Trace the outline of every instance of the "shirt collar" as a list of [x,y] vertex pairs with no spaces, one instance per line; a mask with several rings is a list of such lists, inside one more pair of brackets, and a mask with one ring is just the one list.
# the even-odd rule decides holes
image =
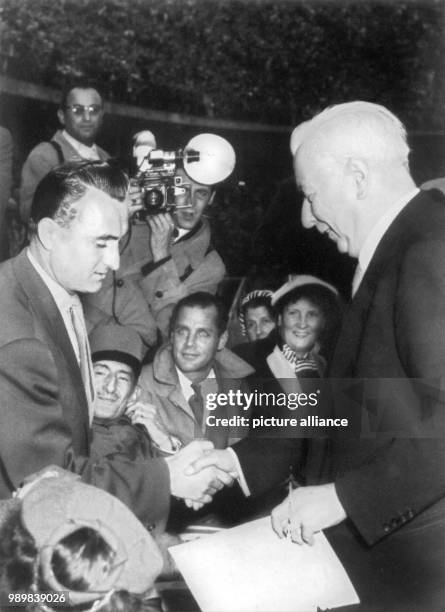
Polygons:
[[73,148],[79,153],[80,157],[84,159],[98,160],[99,158],[97,147],[95,143],[90,147],[80,142],[69,134],[68,134],[66,130],[63,130],[62,135]]
[[[179,383],[183,394],[187,402],[188,402],[190,398],[194,395],[194,391],[192,387],[192,382],[175,364],[175,368],[177,372],[178,376]],[[216,378],[216,376],[213,367],[208,374],[207,379],[212,378]]]
[[177,234],[174,239],[174,242],[176,242],[180,240],[191,231],[186,229],[180,228],[178,226],[177,230]]
[[412,199],[419,193],[420,189],[416,188],[407,194],[406,194],[396,201],[378,221],[371,230],[360,250],[358,259],[360,268],[364,274],[384,234],[397,216],[408,203]]
[[79,299],[77,294],[71,294],[53,279],[41,266],[32,254],[30,249],[28,248],[26,253],[29,260],[32,265],[40,276],[50,292],[60,311],[67,311],[70,307],[79,303]]

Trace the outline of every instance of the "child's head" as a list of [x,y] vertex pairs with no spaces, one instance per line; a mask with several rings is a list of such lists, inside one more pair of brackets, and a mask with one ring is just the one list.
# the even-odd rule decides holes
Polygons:
[[[138,611],[141,605],[141,596],[148,592],[162,568],[162,557],[150,535],[127,507],[116,498],[95,487],[81,483],[77,477],[68,472],[61,475],[41,478],[24,494],[23,498],[10,513],[0,532],[0,563],[1,587],[3,591],[67,593],[71,610]],[[48,601],[24,609],[48,611],[53,609]]]
[[268,290],[256,290],[247,294],[241,302],[239,317],[241,327],[243,334],[247,337],[250,342],[267,337],[276,326],[275,315],[271,303],[272,292]]

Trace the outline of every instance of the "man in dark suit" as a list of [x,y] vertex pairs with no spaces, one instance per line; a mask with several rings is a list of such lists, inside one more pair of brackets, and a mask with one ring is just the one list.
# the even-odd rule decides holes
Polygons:
[[108,490],[130,506],[142,521],[151,523],[165,518],[168,512],[170,495],[204,501],[221,485],[213,486],[214,474],[204,472],[194,483],[182,475],[185,466],[210,444],[196,442],[168,459],[150,459],[137,465],[118,454],[99,460],[89,458],[91,425],[94,399],[91,361],[82,311],[77,292],[93,292],[99,289],[109,269],[116,270],[119,265],[118,241],[126,228],[128,179],[122,172],[107,162],[71,162],[50,171],[37,187],[31,211],[32,231],[30,246],[0,268],[0,311],[3,323],[0,332],[0,499],[9,497],[25,477],[52,464],[78,472],[85,481]]
[[[287,474],[290,465],[303,466],[299,473],[306,485],[293,491],[291,504],[288,499],[272,511],[273,528],[281,537],[289,532],[295,543],[312,543],[315,532],[325,528],[346,566],[361,597],[363,610],[442,610],[445,599],[445,402],[441,380],[445,367],[445,202],[417,190],[409,172],[405,128],[387,109],[374,104],[358,102],[333,106],[298,128],[295,146],[295,169],[297,182],[304,194],[303,223],[329,235],[340,251],[358,259],[351,305],[345,315],[330,374],[332,391],[331,416],[348,418],[349,428],[332,428],[320,478],[319,444],[306,444],[298,440],[244,440],[234,447],[239,463],[238,469],[251,493],[257,494]],[[234,470],[234,455],[225,450],[214,456],[221,466]],[[210,457],[197,463],[199,468],[210,463]]]

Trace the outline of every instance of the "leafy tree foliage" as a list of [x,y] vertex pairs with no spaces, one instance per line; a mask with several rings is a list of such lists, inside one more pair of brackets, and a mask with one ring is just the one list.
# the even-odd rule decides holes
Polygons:
[[294,124],[327,104],[358,98],[378,101],[392,108],[413,128],[437,128],[445,125],[442,109],[445,95],[443,67],[444,47],[443,33],[444,3],[440,0],[350,1],[190,0],[22,0],[3,0],[1,13],[3,70],[12,76],[58,87],[68,78],[85,75],[104,84],[108,99],[158,109],[223,118],[242,119],[279,124]]

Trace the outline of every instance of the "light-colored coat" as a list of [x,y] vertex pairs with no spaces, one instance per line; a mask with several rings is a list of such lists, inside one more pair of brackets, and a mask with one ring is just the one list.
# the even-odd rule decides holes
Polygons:
[[[164,345],[157,352],[153,363],[148,365],[143,368],[139,381],[143,394],[143,398],[155,405],[158,409],[159,415],[171,435],[175,435],[185,445],[197,437],[204,437],[211,440],[217,448],[224,448],[246,436],[248,432],[248,427],[226,426],[216,427],[205,427],[205,417],[211,414],[216,418],[227,418],[240,416],[249,417],[251,410],[244,410],[244,403],[239,403],[235,406],[226,406],[218,405],[216,409],[208,411],[205,407],[203,429],[199,427],[194,414],[182,391],[173,359],[170,345]],[[253,373],[253,368],[226,348],[216,354],[213,366],[215,373],[219,392],[227,394],[231,390],[235,391],[248,392],[248,388],[244,378]]]

